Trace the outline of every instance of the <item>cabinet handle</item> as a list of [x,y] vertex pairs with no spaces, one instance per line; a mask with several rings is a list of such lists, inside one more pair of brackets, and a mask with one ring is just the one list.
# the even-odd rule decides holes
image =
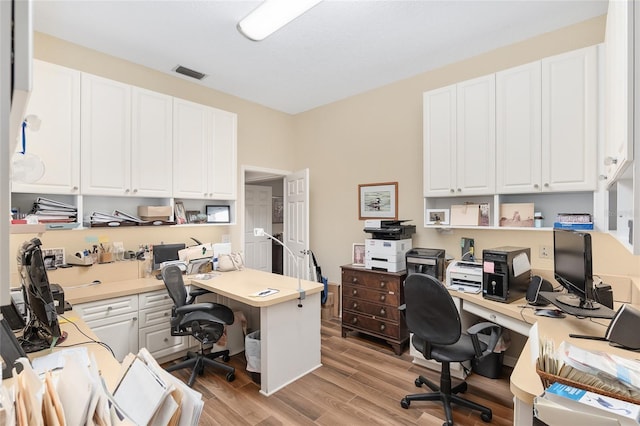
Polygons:
[[461,192],[461,188],[457,188],[457,192]]
[[166,343],[170,340],[168,338],[164,338],[164,342]]
[[358,304],[357,302],[353,302],[353,306],[352,304],[353,309],[357,309],[358,308]]
[[352,292],[353,295],[357,295],[357,289],[353,289]]
[[538,189],[539,187],[540,186],[536,183],[535,185],[534,183],[534,188]]
[[114,308],[112,306],[108,306],[107,309],[107,311],[110,311]]
[[79,189],[78,186],[73,186],[72,189],[73,191],[77,191]]
[[358,278],[356,277],[352,277],[352,283],[356,283],[358,282]]
[[354,317],[351,322],[353,323],[351,324],[357,324],[358,320],[358,318],[356,317]]
[[613,165],[617,164],[618,160],[616,158],[609,156],[604,159],[604,163],[606,166]]
[[386,286],[386,282],[384,281],[380,281],[380,288],[385,288]]
[[130,191],[130,189],[126,189],[125,192],[127,195]]
[[170,313],[166,312],[164,314],[165,317],[169,316],[169,314]]
[[494,314],[490,314],[490,318],[491,320],[495,320],[496,319],[496,315]]
[[544,186],[545,188],[549,188],[550,184],[549,186],[549,183],[545,183]]
[[384,331],[386,327],[386,326],[385,324],[381,324],[380,327],[380,331]]
[[380,315],[382,316],[386,316],[386,310],[383,308],[381,308],[380,311]]
[[454,193],[455,191],[452,187],[450,190],[450,193]]
[[137,317],[133,317],[132,320],[133,322],[137,321],[138,318]]
[[133,193],[137,193],[138,191],[139,190],[135,189],[134,188]]
[[386,295],[382,294],[380,297],[380,301],[384,302],[386,299]]

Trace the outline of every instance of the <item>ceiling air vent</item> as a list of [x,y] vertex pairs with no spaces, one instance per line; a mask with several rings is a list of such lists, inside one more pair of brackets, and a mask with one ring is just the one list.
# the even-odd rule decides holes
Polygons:
[[174,70],[174,71],[178,73],[198,80],[202,80],[206,75],[197,71],[192,70],[183,66],[178,65]]

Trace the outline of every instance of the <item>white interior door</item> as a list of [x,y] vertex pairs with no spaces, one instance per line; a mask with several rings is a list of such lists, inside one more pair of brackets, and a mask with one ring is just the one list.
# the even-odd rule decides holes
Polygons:
[[[284,231],[283,236],[284,242],[291,250],[298,259],[300,271],[300,277],[303,279],[309,279],[308,257],[305,255],[309,249],[309,170],[305,169],[286,176],[284,183],[284,203],[285,207],[284,214]],[[296,267],[286,249],[283,255],[284,261],[284,265],[283,269],[284,275],[296,277]]]
[[272,188],[268,186],[245,185],[245,208],[244,251],[245,263],[247,267],[268,272],[272,272],[272,244],[270,239],[266,236],[258,237],[254,236],[253,231],[254,227],[263,228],[265,232],[272,234],[272,213],[271,209],[272,199]]

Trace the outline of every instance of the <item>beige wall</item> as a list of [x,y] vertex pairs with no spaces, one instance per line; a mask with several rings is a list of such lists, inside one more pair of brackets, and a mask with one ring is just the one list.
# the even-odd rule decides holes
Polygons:
[[[532,262],[535,269],[553,269],[552,261],[537,258],[539,245],[552,245],[552,232],[545,231],[454,230],[447,234],[423,228],[422,145],[422,93],[428,90],[514,66],[566,51],[603,42],[605,18],[601,17],[509,46],[294,116],[285,114],[161,73],[40,34],[36,35],[35,56],[41,59],[238,113],[238,139],[239,173],[243,165],[285,170],[310,169],[311,181],[311,244],[325,275],[333,282],[340,282],[340,265],[350,263],[351,243],[363,241],[368,235],[362,231],[363,222],[358,219],[357,184],[394,181],[399,182],[399,218],[412,220],[418,228],[413,240],[415,247],[445,248],[448,254],[458,257],[460,253],[459,242],[462,236],[474,238],[478,254],[484,248],[508,245],[532,247]],[[191,236],[207,241],[220,241],[222,234],[230,233],[235,246],[240,244],[240,226],[229,227],[167,228],[129,233],[124,230],[48,232],[42,237],[47,246],[66,245],[74,249],[84,247],[86,237],[107,234],[112,241],[124,240],[127,246],[164,240],[185,241]],[[605,275],[630,275],[640,278],[640,257],[631,255],[618,243],[606,234],[594,233],[594,272]],[[14,235],[11,239],[11,253],[15,253],[18,244],[30,236]],[[239,200],[238,211],[244,208]]]

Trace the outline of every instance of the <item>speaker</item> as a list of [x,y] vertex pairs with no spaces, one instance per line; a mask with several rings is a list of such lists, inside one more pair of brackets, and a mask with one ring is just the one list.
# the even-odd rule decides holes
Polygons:
[[640,310],[629,304],[624,304],[616,313],[608,327],[604,338],[613,344],[621,346],[627,349],[635,350],[640,349],[640,335],[637,331],[640,321]]
[[533,276],[529,285],[525,296],[528,303],[535,306],[545,306],[549,304],[549,302],[538,294],[541,291],[553,291],[552,285],[546,280],[539,276]]

